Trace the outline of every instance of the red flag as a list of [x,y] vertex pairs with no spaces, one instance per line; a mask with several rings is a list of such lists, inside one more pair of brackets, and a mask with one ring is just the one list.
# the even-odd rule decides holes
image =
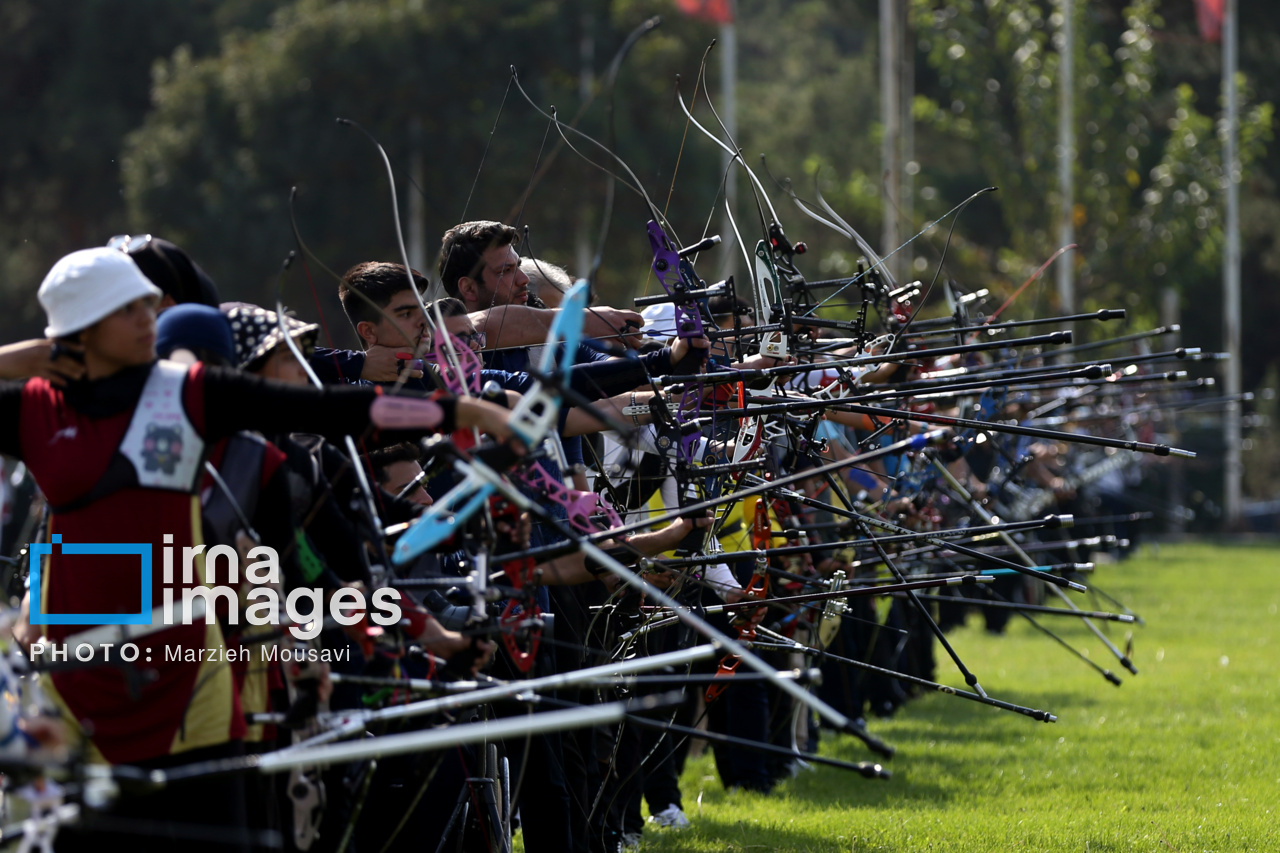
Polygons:
[[[732,0],[676,0],[676,5],[681,12],[692,17],[721,24],[732,23],[734,19]],[[1216,0],[1220,7],[1222,0]]]
[[1196,0],[1196,8],[1198,25],[1202,36],[1206,41],[1215,42],[1220,42],[1224,15],[1224,0]]

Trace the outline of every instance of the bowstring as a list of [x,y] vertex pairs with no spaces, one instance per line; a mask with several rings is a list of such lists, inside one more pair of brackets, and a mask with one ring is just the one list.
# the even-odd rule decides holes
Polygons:
[[[337,121],[339,125],[354,127],[373,144],[382,159],[387,177],[392,208],[394,229],[409,288],[413,294],[428,326],[433,331],[433,339],[436,334],[442,334],[446,327],[438,301],[432,303],[435,313],[434,319],[414,278],[413,269],[409,260],[400,219],[394,171],[390,159],[381,143],[358,122],[340,117]],[[445,334],[441,342],[445,345],[445,350],[458,375],[462,373],[460,359],[451,338]],[[398,392],[409,378],[406,371],[399,376],[392,390]],[[462,397],[470,396],[470,389],[463,386]],[[422,349],[422,341],[415,345],[415,351]],[[495,119],[494,131],[498,124]],[[475,180],[479,180],[479,170]],[[487,155],[488,143],[485,150]]]
[[458,221],[465,222],[468,212],[491,146],[508,98],[514,76],[508,82],[480,159],[479,164],[461,214]]
[[632,180],[628,182],[614,174],[616,180],[640,195],[657,221],[665,223],[666,219],[657,208],[634,172],[619,156],[597,140],[574,127],[565,125],[556,118],[554,112],[548,113],[540,108],[521,86],[515,69],[512,65],[512,79],[517,90],[530,106],[541,115],[553,121],[557,130],[567,147],[584,160],[607,174],[613,174],[610,170],[588,157],[571,144],[565,134],[565,129],[602,150],[618,163]]
[[[520,203],[513,228],[519,229],[528,199],[531,194],[534,180],[538,173],[539,166],[550,132],[550,122],[545,129],[535,161],[533,171],[521,197]],[[496,340],[501,340],[503,331],[511,303],[507,303],[508,310],[503,311],[498,330]],[[487,311],[493,311],[502,281],[498,281],[499,287],[495,287]],[[524,225],[524,239],[526,248],[528,248],[529,227]],[[514,276],[519,272],[517,263],[517,267],[512,273],[514,284]],[[483,281],[484,268],[479,273]],[[508,82],[508,91],[511,86]]]

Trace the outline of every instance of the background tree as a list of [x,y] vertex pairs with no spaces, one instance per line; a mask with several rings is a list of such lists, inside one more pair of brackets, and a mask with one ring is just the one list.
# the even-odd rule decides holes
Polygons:
[[[1221,149],[1212,118],[1200,112],[1190,85],[1158,89],[1155,32],[1162,24],[1155,0],[1138,0],[1116,19],[1094,4],[1079,4],[1076,108],[1078,153],[1075,170],[1078,291],[1085,309],[1125,304],[1138,324],[1155,324],[1161,286],[1189,287],[1197,278],[1214,275],[1220,263],[1222,232],[1216,188],[1221,185]],[[916,115],[934,130],[975,147],[983,173],[1001,188],[1000,204],[1008,249],[1025,265],[1037,265],[1056,249],[1056,147],[1059,55],[1051,41],[1061,25],[1061,13],[1046,4],[1024,0],[936,2],[917,0],[914,8],[922,49],[937,77],[934,93],[917,98]],[[1241,153],[1246,169],[1262,155],[1271,134],[1271,104],[1249,105],[1246,92]],[[946,166],[946,160],[924,166],[926,172]]]
[[[6,339],[43,329],[43,317],[33,291],[53,261],[67,252],[103,241],[127,228],[120,192],[119,156],[124,136],[142,121],[150,106],[150,63],[185,43],[198,54],[216,46],[220,5],[212,0],[176,4],[158,0],[119,2],[92,0],[46,3],[35,0],[8,0],[0,6],[0,109],[5,128],[0,137],[0,307]],[[231,8],[230,2],[221,23],[231,28],[239,21]]]
[[[0,141],[0,330],[8,339],[38,333],[43,324],[32,294],[44,272],[59,255],[127,230],[154,232],[183,244],[216,277],[228,297],[271,300],[281,259],[293,246],[287,215],[289,187],[297,186],[301,232],[327,265],[340,271],[356,260],[397,256],[385,177],[368,142],[334,117],[357,120],[385,144],[395,164],[403,214],[411,192],[406,176],[414,152],[423,154],[428,246],[464,215],[528,223],[536,252],[577,270],[579,257],[595,253],[607,177],[564,147],[558,135],[508,84],[513,63],[533,100],[616,149],[686,240],[719,228],[720,152],[685,123],[672,98],[676,74],[688,100],[715,28],[680,15],[669,0],[347,0],[194,0],[183,5],[155,0],[11,0],[0,7],[0,103],[7,130]],[[1079,289],[1086,306],[1125,305],[1138,325],[1153,320],[1160,290],[1171,284],[1182,294],[1185,341],[1214,346],[1220,339],[1219,48],[1198,38],[1192,0],[1091,0],[1079,3],[1077,216]],[[985,184],[1002,188],[971,205],[959,223],[944,272],[967,288],[1006,294],[1055,249],[1056,9],[1052,0],[912,0],[916,66],[915,220],[922,225]],[[802,217],[760,167],[759,154],[805,198],[816,188],[873,243],[881,220],[876,33],[879,5],[873,0],[739,0],[739,139],[748,161],[762,176],[790,236],[810,243],[804,269],[816,278],[850,272],[860,253],[845,239]],[[1245,384],[1254,387],[1280,356],[1270,319],[1280,310],[1280,157],[1264,156],[1279,88],[1280,7],[1244,3],[1241,54],[1244,98]],[[596,282],[604,300],[620,304],[652,286],[642,228],[649,211],[620,187]],[[601,74],[628,32],[655,13],[665,21],[632,49],[610,93]],[[913,276],[931,278],[943,237],[932,233],[905,249]],[[754,205],[741,177],[738,221],[748,243],[758,238]],[[338,317],[331,279],[312,269],[326,317]],[[1012,311],[1052,309],[1052,286],[1042,285]],[[702,89],[719,99],[719,62],[713,50]],[[285,291],[290,305],[311,302],[297,272]],[[610,158],[577,140],[575,146],[604,165]],[[702,96],[696,114],[714,125]]]

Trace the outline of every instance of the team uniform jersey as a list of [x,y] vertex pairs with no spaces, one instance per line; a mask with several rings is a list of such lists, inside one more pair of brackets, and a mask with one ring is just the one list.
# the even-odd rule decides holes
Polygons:
[[[320,421],[340,434],[366,430],[373,392],[362,389],[296,389],[231,372],[163,362],[122,370],[103,380],[74,383],[64,391],[37,377],[22,383],[0,383],[0,452],[23,459],[53,509],[49,530],[56,543],[41,568],[40,614],[135,614],[161,607],[166,586],[180,602],[182,592],[204,580],[203,558],[196,556],[192,581],[183,581],[182,549],[203,545],[198,485],[205,444],[244,428],[287,428]],[[225,646],[220,626],[203,624],[170,626],[137,640],[141,653],[137,663],[63,670],[43,680],[71,722],[82,724],[98,757],[112,763],[133,762],[219,744],[242,737],[245,730],[232,673],[221,653]],[[150,597],[142,599],[143,579],[138,555],[70,555],[60,545],[76,543],[142,543],[151,545]],[[51,643],[59,643],[101,620],[86,618],[84,624],[35,625]],[[173,548],[173,577],[165,578],[163,548]],[[145,670],[155,678],[130,678]]]
[[[103,418],[88,417],[67,404],[61,391],[40,378],[27,382],[22,397],[21,455],[53,508],[49,533],[67,543],[147,543],[161,547],[160,535],[171,535],[173,553],[202,544],[199,499],[173,476],[168,488],[129,483],[119,451],[136,420],[134,408]],[[127,672],[114,667],[100,666],[53,673],[52,691],[71,719],[90,729],[93,744],[108,762],[121,763],[218,744],[242,736],[245,728],[231,671],[223,662],[224,639],[219,625],[194,624],[169,627],[139,640],[146,658],[138,666],[154,673],[154,679],[131,685]],[[54,547],[42,574],[42,609],[49,614],[88,613],[119,614],[139,613],[142,582],[137,555],[69,555]],[[181,394],[186,423],[154,421],[145,425],[141,473],[177,473],[202,456],[203,404],[200,376],[179,376],[160,395]],[[163,578],[159,547],[153,547],[151,597],[143,603],[148,612],[162,605]],[[84,629],[78,625],[45,625],[43,634],[55,644]],[[174,561],[174,598],[180,600],[181,590],[199,585],[195,581],[183,583],[180,558]],[[180,659],[189,651],[211,660],[192,664]],[[104,487],[103,483],[119,478],[119,483]]]

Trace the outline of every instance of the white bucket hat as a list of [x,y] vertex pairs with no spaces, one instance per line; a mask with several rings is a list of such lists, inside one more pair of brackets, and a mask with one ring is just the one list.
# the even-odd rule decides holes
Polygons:
[[77,251],[63,257],[52,267],[39,288],[38,299],[46,313],[48,322],[45,332],[46,337],[61,337],[83,330],[136,299],[147,296],[161,297],[162,291],[150,282],[127,254],[116,249],[103,247]]

